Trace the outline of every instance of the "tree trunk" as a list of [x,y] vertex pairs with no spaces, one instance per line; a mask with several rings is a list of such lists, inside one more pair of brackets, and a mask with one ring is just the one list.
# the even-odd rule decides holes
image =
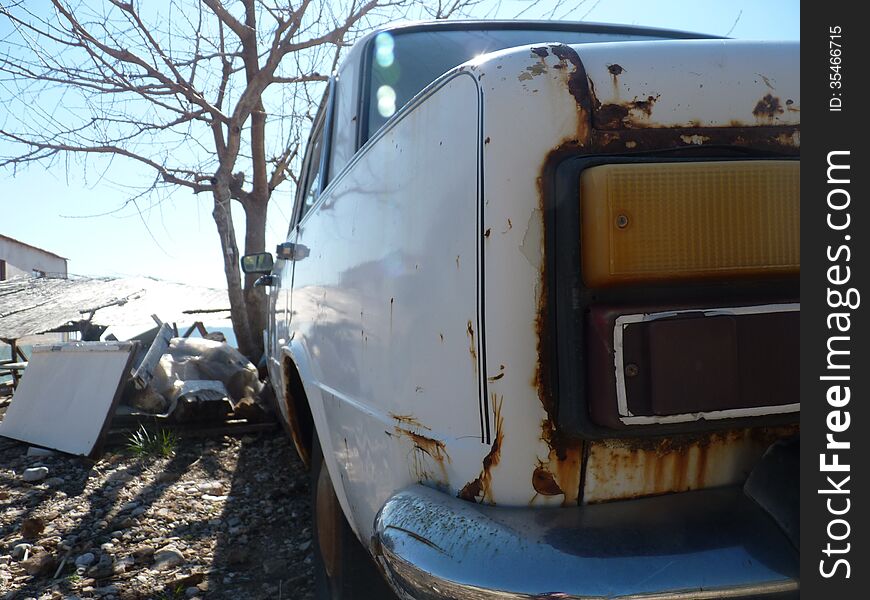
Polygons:
[[253,338],[248,318],[248,312],[241,284],[241,275],[238,249],[231,215],[229,186],[217,185],[213,194],[214,200],[214,209],[212,214],[218,230],[222,251],[230,307],[231,319],[239,350],[243,354],[256,364],[262,353],[262,341]]
[[[254,287],[254,282],[258,276],[254,274],[245,274],[244,299],[246,306],[248,324],[256,347],[259,352],[257,359],[263,354],[263,332],[267,326],[268,299],[264,287]],[[245,242],[245,254],[265,252],[265,238],[268,198],[261,199],[250,195],[245,204],[246,223]]]

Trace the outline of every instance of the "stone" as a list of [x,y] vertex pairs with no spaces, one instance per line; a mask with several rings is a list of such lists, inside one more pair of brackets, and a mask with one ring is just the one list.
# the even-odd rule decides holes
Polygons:
[[26,456],[31,457],[45,457],[52,456],[56,454],[56,452],[52,450],[30,446],[27,451]]
[[111,576],[114,572],[114,561],[112,556],[108,554],[104,554],[100,556],[99,562],[88,571],[88,576],[94,579],[103,579]]
[[226,553],[225,560],[228,565],[240,565],[248,562],[250,552],[245,546],[231,546]]
[[62,485],[66,482],[63,478],[59,477],[52,477],[47,479],[46,479],[45,483],[52,487],[57,487]]
[[126,572],[128,568],[132,567],[135,563],[133,556],[128,556],[116,561],[113,566],[113,570],[114,574],[121,574]]
[[22,560],[26,552],[29,552],[32,546],[28,543],[19,543],[13,547],[11,555],[14,560]]
[[104,596],[117,594],[119,590],[115,585],[109,585],[102,587],[96,587],[91,591],[96,595]]
[[25,469],[22,475],[22,479],[26,482],[37,482],[42,480],[46,478],[48,474],[49,470],[47,467],[42,466],[40,467],[34,467],[27,469]]
[[172,568],[185,562],[185,557],[176,547],[170,544],[159,549],[153,554],[154,562],[153,568],[157,570],[163,570]]
[[28,574],[32,576],[43,576],[53,574],[57,566],[57,562],[53,556],[49,554],[40,554],[22,562],[21,565]]
[[89,567],[96,561],[96,557],[92,552],[88,552],[78,556],[75,560],[75,567]]
[[21,535],[25,538],[36,538],[45,530],[45,523],[43,519],[39,517],[30,517],[23,520],[20,529]]
[[130,511],[139,507],[141,503],[133,501],[132,502],[128,502],[124,504],[119,507],[118,512],[125,512]]
[[196,587],[190,587],[185,590],[185,596],[188,598],[192,598],[196,597],[199,593],[200,590]]
[[215,481],[211,481],[207,482],[203,482],[196,485],[197,489],[201,492],[220,492],[223,490],[223,486],[221,482]]
[[269,559],[263,561],[262,565],[264,573],[268,575],[272,575],[281,573],[287,571],[287,566],[286,561],[279,559]]
[[159,484],[173,483],[178,477],[177,475],[169,472],[162,472],[156,476],[155,481]]

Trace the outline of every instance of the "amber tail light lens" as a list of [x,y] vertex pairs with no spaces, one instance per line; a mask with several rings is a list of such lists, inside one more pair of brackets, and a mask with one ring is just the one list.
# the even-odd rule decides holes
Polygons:
[[717,279],[797,274],[800,266],[799,161],[736,161],[612,164],[587,168],[580,177],[582,267],[584,282],[591,287],[604,287],[629,283]]

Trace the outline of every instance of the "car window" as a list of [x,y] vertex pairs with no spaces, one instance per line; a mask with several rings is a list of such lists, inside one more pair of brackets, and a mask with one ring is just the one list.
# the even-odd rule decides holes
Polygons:
[[512,47],[537,43],[556,42],[570,44],[659,39],[663,37],[648,34],[605,32],[575,31],[560,29],[501,29],[395,32],[381,32],[375,38],[371,48],[371,74],[367,89],[367,128],[363,132],[363,142],[373,135],[387,120],[427,85],[449,70],[481,54]]
[[358,119],[358,82],[359,60],[345,61],[335,81],[335,101],[332,120],[332,142],[330,146],[328,172],[330,181],[344,168],[353,156],[356,137],[356,126]]
[[320,169],[323,144],[323,120],[321,119],[309,143],[308,157],[306,159],[306,163],[301,200],[301,205],[298,220],[301,220],[308,211],[316,202],[322,187],[320,179],[321,177]]

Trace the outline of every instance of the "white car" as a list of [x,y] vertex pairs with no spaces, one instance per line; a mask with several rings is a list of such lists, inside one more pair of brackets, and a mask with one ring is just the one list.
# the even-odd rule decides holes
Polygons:
[[413,24],[382,29],[359,41],[332,79],[313,128],[287,242],[271,254],[243,258],[245,271],[269,273],[259,281],[271,290],[267,356],[282,415],[303,460],[312,467],[319,595],[326,598],[633,598],[677,599],[798,597],[797,515],[799,250],[799,44],[726,40],[670,31],[571,23],[470,21]]

